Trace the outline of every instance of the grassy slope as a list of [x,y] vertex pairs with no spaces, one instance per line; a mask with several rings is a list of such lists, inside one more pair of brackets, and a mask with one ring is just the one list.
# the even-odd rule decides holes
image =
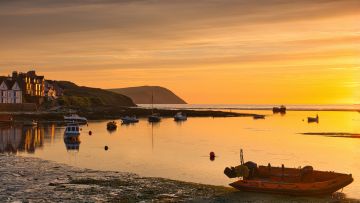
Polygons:
[[120,106],[127,107],[136,106],[134,102],[128,97],[117,93],[112,92],[98,88],[93,88],[81,86],[77,86],[76,84],[70,82],[64,81],[58,81],[58,86],[64,89],[64,96],[59,99],[59,103],[66,106],[81,108],[90,108],[106,106],[113,106],[122,107]]

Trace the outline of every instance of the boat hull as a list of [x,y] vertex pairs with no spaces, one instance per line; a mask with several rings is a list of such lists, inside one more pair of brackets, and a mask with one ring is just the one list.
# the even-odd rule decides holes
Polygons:
[[332,180],[320,182],[308,183],[292,183],[276,182],[272,182],[257,180],[240,180],[230,184],[233,187],[242,191],[253,192],[267,193],[280,194],[300,196],[312,196],[329,195],[343,188],[353,182],[353,179],[351,175],[344,175],[346,174]]
[[161,118],[156,116],[149,116],[148,119],[149,122],[160,122],[161,120]]

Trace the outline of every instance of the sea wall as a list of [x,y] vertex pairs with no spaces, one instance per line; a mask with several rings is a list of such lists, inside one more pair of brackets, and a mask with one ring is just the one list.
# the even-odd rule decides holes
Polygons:
[[21,104],[0,104],[0,112],[11,112],[32,111],[36,111],[37,109],[37,108],[36,104],[32,103],[25,103]]

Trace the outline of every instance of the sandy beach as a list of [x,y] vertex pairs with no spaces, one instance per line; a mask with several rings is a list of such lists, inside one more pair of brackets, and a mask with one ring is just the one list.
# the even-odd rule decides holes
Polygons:
[[35,158],[23,157],[19,156],[2,154],[0,157],[0,179],[1,183],[0,190],[0,201],[3,202],[109,202],[290,202],[360,202],[356,200],[344,199],[341,193],[336,194],[332,197],[320,197],[316,198],[296,197],[239,192],[231,188],[226,187],[214,186],[192,183],[159,178],[145,177],[141,177],[135,174],[129,173],[106,171],[98,171],[94,170],[77,168]]

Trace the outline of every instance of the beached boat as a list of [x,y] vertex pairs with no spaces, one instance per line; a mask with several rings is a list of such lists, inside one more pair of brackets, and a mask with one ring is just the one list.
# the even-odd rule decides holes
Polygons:
[[76,123],[68,123],[66,127],[64,133],[64,138],[70,138],[75,137],[75,138],[80,136],[80,129],[78,124]]
[[265,119],[265,115],[255,115],[254,114],[253,119]]
[[127,116],[121,118],[122,124],[127,124],[140,122],[138,121],[140,120],[135,117],[137,116],[131,116],[133,117]]
[[309,123],[314,122],[318,123],[319,121],[319,117],[317,114],[316,117],[309,117],[307,118],[308,122]]
[[183,112],[179,112],[174,116],[174,120],[177,121],[186,121],[187,119],[187,118],[186,114],[181,113]]
[[117,128],[117,123],[114,121],[110,121],[112,122],[108,122],[107,125],[107,130],[112,131],[112,130],[116,130]]
[[286,107],[283,105],[279,107],[273,107],[273,113],[278,113],[285,114],[286,112]]
[[161,120],[161,118],[159,114],[155,113],[154,113],[148,117],[148,121],[151,122],[160,122]]
[[64,118],[65,122],[70,123],[74,123],[85,124],[87,123],[87,119],[84,117],[80,117],[80,116],[76,114],[73,114],[69,116],[64,116]]
[[301,168],[285,168],[283,164],[282,167],[273,167],[269,164],[268,166],[257,166],[257,164],[253,162],[242,163],[242,164],[236,167],[226,168],[224,172],[229,178],[235,178],[240,177],[241,179],[230,184],[233,187],[242,191],[267,193],[271,193],[291,195],[307,196],[322,195],[329,195],[343,188],[353,182],[353,178],[351,174],[346,174],[327,171],[321,171],[313,170],[313,167],[309,166]]

